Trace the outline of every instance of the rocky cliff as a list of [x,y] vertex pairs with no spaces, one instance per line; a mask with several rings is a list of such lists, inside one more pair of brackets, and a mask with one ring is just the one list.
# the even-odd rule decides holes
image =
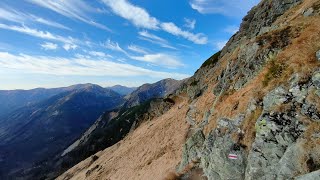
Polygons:
[[151,179],[211,179],[319,179],[320,157],[320,49],[320,2],[316,0],[263,0],[244,17],[239,31],[232,37],[224,48],[207,60],[193,76],[181,85],[180,89],[174,94],[175,105],[162,115],[150,121],[145,122],[122,141],[96,154],[97,159],[88,158],[61,175],[58,179]]

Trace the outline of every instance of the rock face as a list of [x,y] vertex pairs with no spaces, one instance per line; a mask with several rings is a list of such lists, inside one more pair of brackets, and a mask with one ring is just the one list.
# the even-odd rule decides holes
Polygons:
[[[210,179],[215,179],[219,180],[228,179],[243,179],[244,177],[246,156],[245,156],[243,147],[237,142],[233,141],[231,135],[240,131],[235,124],[238,124],[241,119],[236,120],[222,119],[219,120],[217,128],[209,134],[204,143],[204,145],[200,155],[201,159],[201,167],[203,167],[205,175]],[[237,159],[228,159],[229,154],[233,154],[237,156]]]
[[[239,114],[231,118],[221,117],[225,112],[217,112],[216,108],[236,97],[232,93],[239,95],[242,90],[252,86],[251,81],[258,82],[257,77],[260,73],[266,82],[279,78],[287,67],[284,63],[278,62],[278,55],[285,51],[285,48],[292,45],[294,39],[299,37],[301,31],[292,26],[281,26],[275,23],[279,18],[285,21],[282,15],[292,8],[303,7],[307,9],[301,17],[315,16],[314,12],[320,4],[315,0],[306,5],[302,6],[303,2],[299,0],[273,1],[265,0],[252,9],[244,19],[239,32],[231,38],[220,54],[219,59],[210,67],[213,69],[200,68],[190,80],[191,84],[185,88],[193,93],[188,93],[193,104],[199,103],[209,87],[204,85],[210,74],[214,74],[211,82],[215,84],[212,92],[216,98],[207,116],[208,111],[203,111],[203,115],[207,120],[207,124],[215,120],[214,128],[205,135],[205,139],[195,140],[205,129],[187,114],[186,121],[194,128],[201,128],[189,137],[183,149],[183,154],[181,163],[177,169],[180,173],[189,162],[199,162],[196,166],[202,169],[205,176],[210,180],[223,179],[289,179],[314,178],[318,176],[318,172],[307,174],[320,168],[320,155],[316,149],[320,147],[319,130],[320,97],[319,88],[320,77],[318,65],[312,67],[311,73],[295,71],[296,73],[290,72],[279,84],[269,84],[262,81],[263,87],[268,86],[269,88],[256,97],[253,103],[247,103],[247,108]],[[234,106],[230,113],[237,110],[240,102],[236,105],[232,104],[228,106]],[[229,154],[238,155],[236,160],[227,158]],[[255,124],[248,129],[248,121]],[[261,113],[254,115],[257,109],[261,109]],[[198,86],[190,87],[193,81]],[[194,112],[202,110],[193,108]],[[261,73],[265,68],[267,73]],[[318,61],[319,51],[316,55]],[[234,52],[238,54],[230,56]],[[253,87],[250,91],[256,91]],[[252,132],[251,136],[246,133]],[[296,177],[303,174],[308,175]],[[224,111],[229,111],[225,107]]]

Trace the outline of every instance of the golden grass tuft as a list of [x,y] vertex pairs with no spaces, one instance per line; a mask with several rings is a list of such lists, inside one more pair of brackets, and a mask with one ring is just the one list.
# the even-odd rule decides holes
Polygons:
[[262,108],[258,108],[248,116],[243,122],[241,126],[241,128],[244,132],[244,133],[242,138],[238,138],[240,139],[240,144],[244,145],[247,152],[251,149],[252,144],[255,138],[256,130],[255,125],[258,119],[261,115],[262,111]]

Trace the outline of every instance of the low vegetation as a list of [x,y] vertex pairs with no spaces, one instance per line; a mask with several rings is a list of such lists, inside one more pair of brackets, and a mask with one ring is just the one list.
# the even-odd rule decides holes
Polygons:
[[217,63],[219,59],[221,52],[220,50],[219,52],[218,52],[213,55],[207,60],[202,64],[201,68],[203,68]]
[[274,59],[271,59],[269,62],[268,66],[268,70],[266,74],[265,73],[264,81],[263,79],[262,83],[264,87],[268,86],[269,82],[274,79],[276,78],[280,78],[282,74],[286,68],[287,67],[284,63],[278,62]]

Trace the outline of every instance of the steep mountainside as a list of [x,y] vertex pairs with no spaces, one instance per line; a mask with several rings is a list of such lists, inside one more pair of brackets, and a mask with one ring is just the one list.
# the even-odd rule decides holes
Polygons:
[[105,89],[99,86],[89,84],[78,89],[61,93],[48,99],[35,104],[18,109],[4,117],[0,123],[0,127],[1,170],[5,172],[16,170],[23,169],[29,166],[33,163],[48,157],[60,151],[68,145],[74,140],[100,116],[100,114],[106,110],[110,110],[115,108],[123,103],[123,97],[113,91]]
[[136,87],[129,87],[118,85],[114,85],[116,86],[108,87],[106,88],[109,89],[110,89],[122,95],[127,95],[131,93],[137,89]]
[[129,108],[140,104],[152,98],[160,98],[170,94],[171,93],[173,93],[176,89],[180,87],[180,86],[184,81],[185,80],[177,81],[179,80],[169,79],[165,79],[158,82],[151,84],[145,84],[141,86],[134,91],[126,97],[126,102],[124,106]]
[[320,171],[320,105],[320,2],[316,0],[263,0],[244,17],[239,31],[232,37],[224,48],[205,62],[195,75],[186,81],[182,86],[171,98],[176,100],[174,107],[162,115],[149,121],[143,123],[123,140],[108,148],[81,162],[61,175],[58,179],[151,179],[190,179],[194,178],[211,180],[224,179],[319,179]]

